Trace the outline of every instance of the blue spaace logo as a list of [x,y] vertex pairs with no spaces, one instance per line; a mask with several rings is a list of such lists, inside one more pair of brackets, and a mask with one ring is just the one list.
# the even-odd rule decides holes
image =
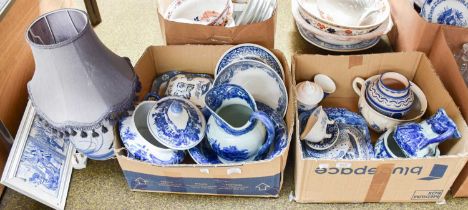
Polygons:
[[439,179],[443,177],[448,167],[447,165],[435,164],[434,165],[429,175],[429,176],[418,179],[421,180],[425,180],[427,181]]

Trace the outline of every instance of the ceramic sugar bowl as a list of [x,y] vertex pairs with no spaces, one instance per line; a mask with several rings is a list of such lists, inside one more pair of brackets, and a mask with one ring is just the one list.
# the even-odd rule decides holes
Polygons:
[[[366,87],[365,96],[368,103],[377,111],[387,116],[394,118],[399,119],[406,115],[410,110],[414,102],[414,94],[411,88],[411,84],[409,80],[404,76],[398,73],[394,72],[387,72],[380,75],[379,79],[372,82]],[[353,82],[353,88],[358,89],[356,84],[360,84],[363,88],[365,80],[358,77]]]
[[[382,133],[394,127],[399,124],[410,122],[414,122],[420,119],[424,114],[428,106],[427,100],[423,91],[415,84],[410,82],[411,83],[410,88],[414,95],[415,99],[413,104],[409,112],[403,117],[399,119],[390,117],[383,114],[373,108],[370,104],[366,98],[366,93],[367,87],[374,83],[379,79],[379,75],[375,75],[367,79],[364,83],[364,85],[359,87],[360,81],[359,83],[353,82],[353,86],[354,90],[359,97],[358,105],[359,111],[366,121],[370,128],[371,128],[378,133]],[[361,80],[358,77],[357,80]]]
[[181,163],[185,155],[184,151],[173,150],[163,145],[158,141],[154,137],[150,132],[147,123],[147,116],[149,112],[157,102],[153,101],[144,101],[137,106],[132,115],[122,119],[119,124],[119,130],[121,139],[130,155],[139,160],[159,165],[174,164]]
[[444,109],[439,109],[434,115],[420,123],[407,123],[396,126],[395,129],[391,129],[381,136],[378,141],[375,148],[377,158],[406,157],[427,157],[436,155],[438,152],[437,145],[448,139],[454,138],[455,139],[461,138],[461,135],[455,123],[446,113]]
[[206,133],[209,142],[213,150],[218,156],[221,162],[226,163],[249,161],[260,159],[269,149],[275,137],[275,126],[272,120],[266,113],[257,110],[257,106],[252,96],[244,89],[237,85],[227,83],[213,87],[207,94],[205,100],[207,109],[210,111],[211,115],[207,123],[207,129]]

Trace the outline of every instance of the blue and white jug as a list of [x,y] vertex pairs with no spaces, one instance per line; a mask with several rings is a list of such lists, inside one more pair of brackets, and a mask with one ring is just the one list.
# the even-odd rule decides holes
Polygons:
[[253,98],[247,91],[238,85],[228,84],[223,84],[214,87],[207,93],[205,98],[206,108],[210,111],[211,115],[207,123],[207,129],[206,133],[210,144],[213,149],[223,163],[228,163],[257,160],[262,158],[268,150],[275,136],[275,127],[273,122],[267,114],[259,111]]

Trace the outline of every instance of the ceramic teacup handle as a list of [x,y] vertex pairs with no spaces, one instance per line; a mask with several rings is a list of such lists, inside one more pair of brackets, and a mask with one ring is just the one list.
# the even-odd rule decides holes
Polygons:
[[365,80],[359,77],[357,77],[353,80],[352,85],[352,86],[355,92],[358,96],[361,96],[361,90],[364,86],[365,84]]
[[270,116],[263,112],[259,111],[255,112],[253,112],[251,118],[257,119],[263,123],[266,129],[267,133],[266,140],[257,153],[255,160],[257,160],[262,159],[262,158],[269,149],[274,140],[276,134],[275,131],[275,126],[272,119],[271,120]]

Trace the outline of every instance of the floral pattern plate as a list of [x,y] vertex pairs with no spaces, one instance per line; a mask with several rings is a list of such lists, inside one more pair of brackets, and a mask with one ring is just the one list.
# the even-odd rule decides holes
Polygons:
[[317,38],[316,35],[309,31],[304,28],[298,24],[296,24],[299,32],[302,37],[308,42],[320,48],[331,51],[338,52],[347,52],[360,51],[368,49],[374,46],[380,41],[380,37],[363,41],[355,44],[339,45],[334,44],[326,42],[323,41]]
[[[272,108],[275,112],[284,117],[286,115],[288,98],[286,86],[280,76],[272,69],[262,62],[250,60],[242,60],[228,65],[224,70],[217,75],[214,82],[214,86],[220,85],[226,83],[239,85],[250,93],[254,97],[255,101],[265,104]],[[269,87],[267,92],[264,87]]]
[[450,25],[462,27],[468,27],[468,1],[464,0],[426,0],[421,9],[420,15],[424,18],[429,22]]
[[[352,143],[354,147],[360,146],[361,150],[360,159],[369,159],[374,157],[374,150],[371,143],[371,139],[369,130],[367,126],[366,122],[363,117],[356,113],[350,111],[344,108],[326,108],[324,109],[328,116],[331,120],[335,120],[335,122],[339,122],[346,125],[352,126],[358,130],[361,134],[354,130],[347,129],[349,134],[354,138],[356,143]],[[362,137],[358,138],[359,135],[362,135]],[[359,141],[356,139],[360,139]]]
[[272,52],[263,47],[259,45],[253,44],[240,44],[242,45],[237,45],[227,51],[221,58],[218,62],[214,73],[215,77],[228,65],[237,61],[244,60],[253,60],[261,62],[269,66],[284,80],[284,71],[282,66],[280,62]]

